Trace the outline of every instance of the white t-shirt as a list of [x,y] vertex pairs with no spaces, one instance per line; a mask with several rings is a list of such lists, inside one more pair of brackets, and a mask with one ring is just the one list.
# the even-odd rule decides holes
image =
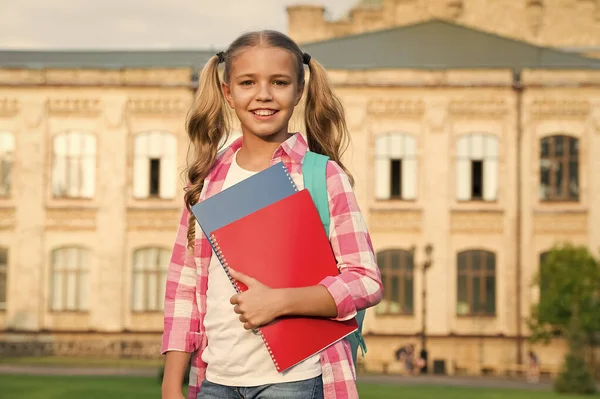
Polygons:
[[[245,330],[238,314],[233,311],[234,305],[230,305],[230,299],[236,292],[214,252],[209,265],[206,312],[204,323],[208,344],[202,354],[202,360],[207,363],[206,378],[211,382],[223,385],[236,386],[254,386],[284,382],[297,381],[312,378],[321,374],[320,358],[318,354],[309,358],[283,373],[277,371],[261,337],[249,330]],[[225,189],[251,176],[256,173],[241,168],[236,161],[237,155],[236,151],[222,189]]]

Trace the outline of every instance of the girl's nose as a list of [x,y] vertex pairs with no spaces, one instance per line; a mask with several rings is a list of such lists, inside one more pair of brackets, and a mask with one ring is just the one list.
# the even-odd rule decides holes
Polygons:
[[257,100],[264,101],[268,101],[272,99],[271,89],[271,85],[267,83],[263,83],[258,85],[258,91],[256,96]]

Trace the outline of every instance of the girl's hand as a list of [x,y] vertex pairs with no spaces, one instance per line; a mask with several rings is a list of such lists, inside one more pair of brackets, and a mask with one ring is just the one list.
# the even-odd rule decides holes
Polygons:
[[229,268],[229,272],[232,278],[244,284],[248,289],[231,297],[230,303],[236,306],[234,308],[235,313],[240,314],[239,318],[246,330],[254,329],[269,323],[281,315],[282,311],[282,301],[278,290],[269,287],[261,283],[257,280],[242,273]]

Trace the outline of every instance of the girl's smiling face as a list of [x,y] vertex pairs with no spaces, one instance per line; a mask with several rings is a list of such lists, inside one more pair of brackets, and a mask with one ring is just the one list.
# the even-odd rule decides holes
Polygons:
[[280,48],[261,46],[253,46],[242,50],[233,55],[231,62],[230,75],[226,82],[222,84],[223,92],[228,103],[235,112],[241,123],[243,131],[268,140],[287,135],[288,131],[288,123],[296,106],[302,97],[304,82],[297,81],[299,74],[296,67],[296,61],[294,55],[288,51]]

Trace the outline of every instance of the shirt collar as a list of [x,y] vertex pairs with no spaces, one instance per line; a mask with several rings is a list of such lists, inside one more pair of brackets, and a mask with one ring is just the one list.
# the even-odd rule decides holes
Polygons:
[[[292,133],[290,137],[280,144],[274,152],[272,156],[273,160],[281,158],[284,154],[290,157],[292,161],[301,165],[305,154],[308,149],[308,145],[303,136],[299,133]],[[222,151],[221,156],[218,157],[218,164],[231,162],[232,157],[242,145],[242,137],[239,137],[228,147]]]

